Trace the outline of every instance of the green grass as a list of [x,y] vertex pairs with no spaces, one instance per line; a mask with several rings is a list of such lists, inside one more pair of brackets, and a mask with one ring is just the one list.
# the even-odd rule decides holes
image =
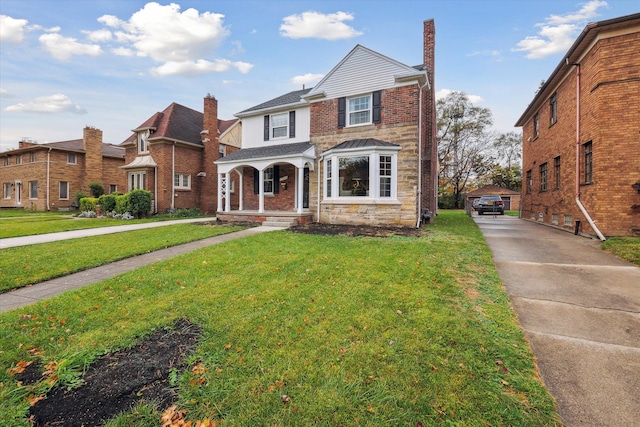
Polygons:
[[636,237],[611,237],[601,244],[601,248],[616,255],[620,258],[640,266],[640,238]]
[[520,211],[516,210],[506,210],[504,211],[505,215],[519,217],[520,213]]
[[172,246],[239,230],[244,227],[230,226],[216,226],[189,224],[178,224],[155,228],[67,240],[56,242],[2,249],[0,253],[0,293],[13,289],[29,285],[133,256]]
[[[560,425],[552,400],[538,378],[533,359],[491,259],[491,253],[472,219],[461,212],[442,211],[424,238],[350,238],[342,236],[312,236],[281,231],[266,233],[217,245],[144,268],[0,316],[0,425],[26,426],[27,396],[44,392],[46,386],[21,387],[6,371],[21,360],[58,361],[61,384],[73,383],[88,363],[109,350],[128,347],[157,327],[169,325],[182,316],[202,326],[203,335],[196,353],[189,358],[207,368],[201,384],[190,371],[179,378],[179,407],[188,410],[188,419],[224,419],[224,426],[427,426]],[[130,414],[131,419],[149,419],[147,407]],[[281,394],[289,395],[292,401],[283,405]],[[126,414],[118,422],[126,426]]]

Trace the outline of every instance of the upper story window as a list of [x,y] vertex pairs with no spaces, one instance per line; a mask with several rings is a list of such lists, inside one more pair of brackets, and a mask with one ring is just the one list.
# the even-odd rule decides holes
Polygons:
[[593,178],[592,167],[593,156],[592,149],[592,142],[590,141],[583,145],[583,151],[584,173],[584,183],[591,183]]
[[529,169],[526,173],[526,193],[529,194],[532,192],[532,171],[530,170]]
[[137,136],[138,138],[138,153],[147,153],[148,151],[148,144],[149,130],[145,130],[145,131],[138,132]]
[[220,144],[219,147],[219,158],[221,158],[225,157],[226,153],[226,145],[222,144]]
[[533,135],[534,139],[538,138],[539,136],[539,116],[537,113],[534,117],[533,122]]
[[5,156],[7,157],[4,157],[3,161],[3,165],[5,166],[9,166],[10,164],[10,156]]
[[381,91],[376,91],[369,94],[355,96],[353,97],[344,97],[338,99],[338,127],[342,128],[346,126],[354,126],[375,123],[380,123],[381,119]]
[[557,94],[553,94],[550,99],[550,125],[556,124],[557,120]]
[[174,176],[174,188],[177,189],[190,189],[191,187],[191,175],[189,174],[182,174],[176,173]]
[[554,158],[554,165],[555,185],[555,189],[559,189],[560,187],[560,183],[561,173],[560,175],[561,167],[560,156]]
[[288,112],[269,115],[264,115],[264,141],[272,140],[287,138],[295,138],[295,111]]
[[68,153],[67,156],[67,163],[70,164],[77,164],[77,157],[75,153]]
[[22,163],[22,155],[18,155],[17,157],[16,155],[16,159],[15,161],[16,165],[21,165]]
[[543,163],[539,168],[540,172],[540,191],[542,192],[547,191],[547,163]]
[[36,161],[36,152],[31,152],[30,155],[30,162],[33,163]]

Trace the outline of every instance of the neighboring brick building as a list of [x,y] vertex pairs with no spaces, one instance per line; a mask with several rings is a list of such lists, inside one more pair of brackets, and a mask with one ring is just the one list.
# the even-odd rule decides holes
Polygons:
[[[408,66],[362,46],[358,45],[312,89],[294,91],[238,113],[243,123],[242,149],[216,162],[219,168],[220,205],[225,210],[217,213],[220,219],[238,219],[244,215],[259,220],[275,215],[288,215],[302,221],[314,220],[319,222],[360,224],[417,226],[421,219],[429,221],[436,209],[437,165],[435,130],[435,103],[433,84],[435,30],[433,20],[427,20],[423,28],[423,64],[416,67]],[[237,174],[242,190],[238,210],[234,211],[224,203],[226,182]]]
[[126,186],[126,179],[120,168],[124,163],[124,148],[102,142],[102,131],[95,128],[85,127],[82,139],[41,144],[20,140],[18,149],[0,153],[0,181],[3,193],[0,202],[0,208],[20,208],[46,210],[70,209],[77,193],[81,191],[89,195],[89,184],[95,182],[101,183],[107,194],[117,191],[123,191]]
[[543,85],[516,124],[523,128],[523,179],[522,212],[523,218],[598,237],[640,235],[640,13],[588,24],[563,59]]
[[127,185],[126,191],[139,188],[152,191],[154,212],[163,213],[170,209],[188,208],[198,208],[204,213],[215,213],[217,209],[217,175],[214,161],[238,149],[240,141],[240,125],[237,119],[222,121],[217,118],[217,100],[208,94],[204,99],[204,114],[175,103],[168,106],[164,111],[156,113],[134,130],[132,135],[120,145],[126,149],[126,163],[123,167]]

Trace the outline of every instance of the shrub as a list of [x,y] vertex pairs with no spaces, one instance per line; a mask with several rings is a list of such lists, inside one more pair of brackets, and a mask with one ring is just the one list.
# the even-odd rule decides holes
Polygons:
[[86,193],[82,190],[79,190],[75,195],[75,200],[78,204],[78,207],[81,199],[87,197]]
[[93,211],[94,212],[96,211],[96,207],[98,199],[97,198],[89,197],[85,197],[81,199],[79,204],[81,212]]
[[93,182],[89,184],[90,193],[94,198],[98,198],[105,193],[104,187],[98,182]]
[[116,204],[116,196],[112,194],[107,195],[103,194],[98,199],[98,204],[102,209],[103,212],[110,212],[115,210]]
[[199,208],[194,208],[190,209],[184,208],[179,208],[179,209],[172,213],[176,216],[174,217],[183,218],[192,217],[196,217],[201,215],[201,212]]
[[151,211],[151,207],[152,193],[149,191],[139,189],[135,189],[128,193],[130,211],[132,215],[138,218],[144,217],[149,215]]
[[116,213],[121,215],[125,213],[130,211],[129,199],[128,195],[124,194],[126,195],[119,195],[115,196],[116,206],[115,204],[115,209]]

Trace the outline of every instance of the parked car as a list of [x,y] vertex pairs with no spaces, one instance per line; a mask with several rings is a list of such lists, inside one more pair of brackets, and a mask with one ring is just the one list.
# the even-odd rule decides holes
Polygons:
[[476,207],[476,209],[479,215],[483,215],[485,213],[492,213],[502,215],[504,215],[504,204],[501,196],[497,195],[485,195],[480,197],[479,201]]

